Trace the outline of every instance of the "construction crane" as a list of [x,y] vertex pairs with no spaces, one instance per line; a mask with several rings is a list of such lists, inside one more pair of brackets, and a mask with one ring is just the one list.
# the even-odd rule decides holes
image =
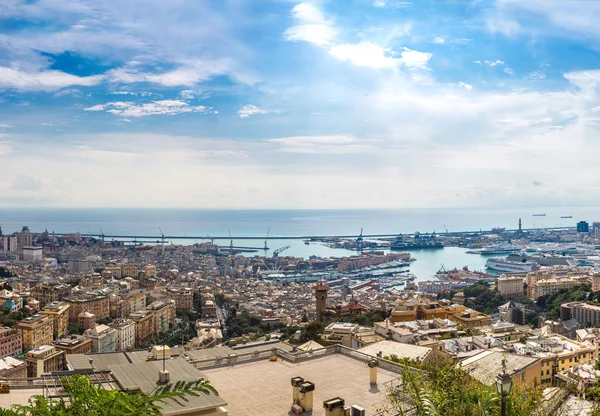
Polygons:
[[266,237],[264,241],[264,250],[267,251],[268,249],[267,242],[269,235],[270,231],[270,227],[269,226]]
[[443,225],[446,232],[446,234],[448,234],[448,230],[446,226],[444,225],[446,224]]
[[105,238],[105,237],[104,233],[101,227],[99,227],[99,228],[101,235],[102,242],[104,242]]
[[282,252],[290,248],[290,246],[289,245],[277,249],[273,251],[273,258],[277,258],[281,252]]
[[230,230],[228,228],[228,231],[230,239],[230,249],[232,252],[233,248],[233,241]]
[[161,227],[159,227],[159,230],[161,234],[161,238],[163,245],[165,241],[165,236],[163,232],[162,231]]

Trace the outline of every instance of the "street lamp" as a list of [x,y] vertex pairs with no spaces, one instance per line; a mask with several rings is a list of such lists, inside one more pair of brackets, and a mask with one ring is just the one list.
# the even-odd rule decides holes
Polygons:
[[512,379],[510,375],[506,373],[506,369],[504,369],[503,373],[499,374],[496,379],[496,384],[498,393],[501,397],[501,416],[506,416],[506,398],[510,393],[512,385]]

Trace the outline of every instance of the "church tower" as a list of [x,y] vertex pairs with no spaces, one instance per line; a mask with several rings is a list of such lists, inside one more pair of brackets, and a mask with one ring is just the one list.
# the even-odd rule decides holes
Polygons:
[[319,283],[312,288],[315,290],[316,304],[316,312],[318,322],[323,322],[323,314],[326,308],[327,304],[327,292],[331,289],[320,281]]

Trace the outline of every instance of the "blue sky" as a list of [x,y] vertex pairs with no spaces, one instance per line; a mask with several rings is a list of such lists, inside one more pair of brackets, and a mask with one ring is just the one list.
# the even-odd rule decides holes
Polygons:
[[587,205],[598,203],[600,83],[600,3],[589,1],[518,0],[472,1],[333,0],[303,2],[284,0],[1,0],[0,13],[0,206],[90,206],[236,208],[332,208]]

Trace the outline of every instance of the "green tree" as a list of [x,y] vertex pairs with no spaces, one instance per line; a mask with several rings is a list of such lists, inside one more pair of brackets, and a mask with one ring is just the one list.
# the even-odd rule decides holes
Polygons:
[[68,416],[92,415],[97,416],[131,416],[160,415],[161,404],[165,404],[170,400],[182,404],[182,401],[187,401],[186,396],[199,396],[199,394],[219,394],[205,379],[187,382],[179,382],[158,387],[152,394],[148,395],[138,392],[131,393],[112,390],[106,390],[100,386],[93,385],[89,378],[81,375],[74,375],[67,379],[65,389],[66,397],[57,399],[49,398],[40,395],[30,398],[28,405],[13,405],[11,413],[4,413],[8,415],[29,416],[49,416],[53,415]]

